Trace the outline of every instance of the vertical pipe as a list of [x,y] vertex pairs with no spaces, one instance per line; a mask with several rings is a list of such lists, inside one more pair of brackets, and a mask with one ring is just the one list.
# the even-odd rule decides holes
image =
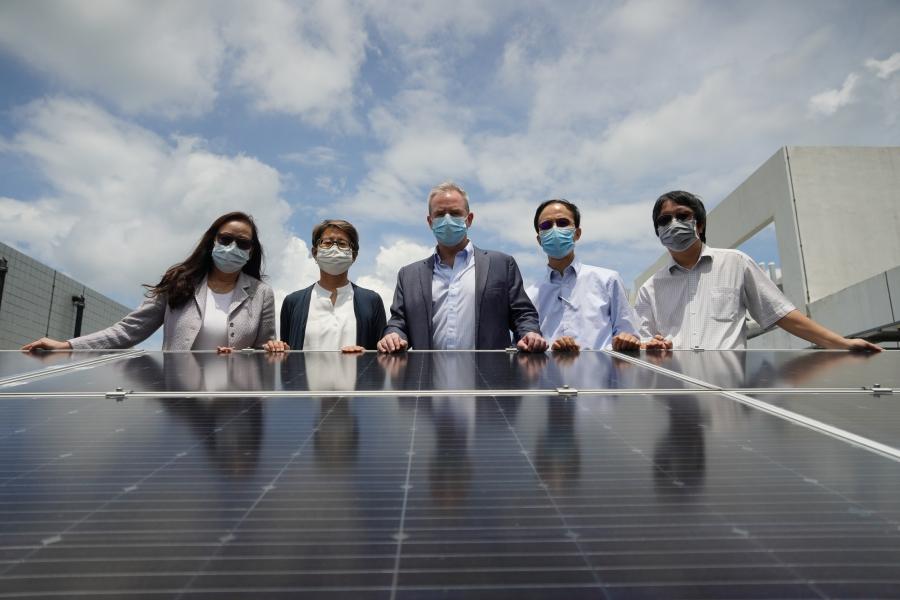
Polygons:
[[0,257],[0,307],[2,307],[3,292],[5,285],[5,281],[6,275],[8,271],[8,260],[4,257]]
[[76,315],[74,333],[73,337],[80,337],[82,327],[83,315],[85,304],[85,296],[83,295],[72,295],[72,301],[76,308]]

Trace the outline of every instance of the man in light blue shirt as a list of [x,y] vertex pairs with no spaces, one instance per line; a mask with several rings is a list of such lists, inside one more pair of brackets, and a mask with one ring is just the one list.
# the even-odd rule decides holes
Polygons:
[[611,346],[616,350],[634,350],[640,348],[638,318],[628,302],[624,286],[618,273],[612,270],[583,264],[575,258],[575,243],[580,237],[580,210],[572,203],[559,198],[542,203],[536,210],[534,224],[538,242],[548,256],[548,265],[544,278],[536,285],[530,286],[526,292],[538,310],[541,330],[549,340],[554,340],[552,349],[556,351],[587,349],[599,349]]
[[522,352],[544,352],[548,346],[539,329],[537,312],[525,293],[520,272],[513,258],[505,254],[475,247],[468,239],[468,231],[474,216],[469,207],[468,198],[464,190],[450,181],[433,188],[429,194],[427,221],[437,241],[435,254],[404,267],[399,272],[389,319],[382,338],[377,345],[380,352],[396,352],[408,349],[505,349],[512,343]]
[[454,258],[450,264],[443,262],[438,252],[433,255],[434,262],[432,283],[433,317],[433,349],[444,350],[470,349],[475,347],[475,271],[474,248],[472,242],[468,241],[464,248],[456,253]]

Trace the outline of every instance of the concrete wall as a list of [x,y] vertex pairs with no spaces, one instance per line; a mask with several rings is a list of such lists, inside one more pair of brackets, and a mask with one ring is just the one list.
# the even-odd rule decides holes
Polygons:
[[73,295],[84,295],[86,300],[82,324],[82,333],[87,333],[101,329],[119,320],[130,311],[128,307],[113,301],[92,289],[0,242],[0,256],[7,259],[8,265],[2,298],[0,298],[0,349],[15,349],[28,342],[44,336],[60,339],[68,339],[73,336],[76,316],[76,308],[71,300]]
[[808,301],[813,302],[900,265],[900,148],[834,147],[791,147],[787,149],[809,296]]

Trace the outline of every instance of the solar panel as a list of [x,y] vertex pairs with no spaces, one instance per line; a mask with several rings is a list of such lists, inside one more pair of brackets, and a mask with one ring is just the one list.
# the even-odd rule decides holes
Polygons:
[[900,358],[896,352],[883,352],[875,355],[840,351],[743,350],[707,351],[678,350],[665,353],[647,354],[645,360],[659,367],[727,389],[777,388],[804,389],[862,389],[876,385],[893,388],[900,387]]
[[131,355],[131,352],[100,351],[28,353],[13,351],[1,351],[3,356],[0,362],[0,385],[7,383],[14,379],[20,380],[25,378],[56,374],[70,369],[119,356]]
[[[862,390],[869,368],[893,374],[900,352],[866,358],[843,379],[830,367],[807,379],[815,389],[793,391],[756,385],[734,386],[733,370],[699,381],[703,361],[718,365],[715,352],[685,353],[693,371],[680,371],[654,357],[597,352],[564,357],[519,355],[502,352],[411,353],[401,356],[292,353],[285,357],[144,352],[13,385],[0,385],[0,597],[244,598],[867,598],[900,596],[900,460],[742,400],[748,398],[896,446],[897,394]],[[743,364],[818,364],[817,352],[748,353]],[[0,351],[0,367],[22,356]]]

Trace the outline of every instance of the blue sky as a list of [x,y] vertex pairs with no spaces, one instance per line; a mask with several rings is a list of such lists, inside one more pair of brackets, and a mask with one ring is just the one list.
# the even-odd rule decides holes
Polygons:
[[[270,280],[279,296],[314,282],[318,272],[308,255],[309,231],[323,217],[347,218],[360,228],[363,248],[350,278],[390,297],[398,267],[429,254],[433,241],[424,221],[427,190],[443,180],[454,179],[469,191],[476,220],[469,236],[480,246],[513,253],[529,282],[541,276],[544,261],[530,225],[535,206],[548,197],[565,197],[582,207],[584,233],[577,252],[583,261],[619,270],[627,285],[662,252],[650,226],[649,210],[655,197],[670,188],[692,190],[714,206],[783,145],[898,145],[900,138],[900,6],[895,2],[698,2],[690,1],[574,2],[364,0],[355,2],[209,1],[165,2],[6,0],[0,12],[0,239],[126,304],[138,305],[142,283],[155,282],[168,266],[186,256],[201,233],[218,214],[234,209],[252,212],[262,229]],[[775,260],[771,234],[744,247],[759,260]]]

